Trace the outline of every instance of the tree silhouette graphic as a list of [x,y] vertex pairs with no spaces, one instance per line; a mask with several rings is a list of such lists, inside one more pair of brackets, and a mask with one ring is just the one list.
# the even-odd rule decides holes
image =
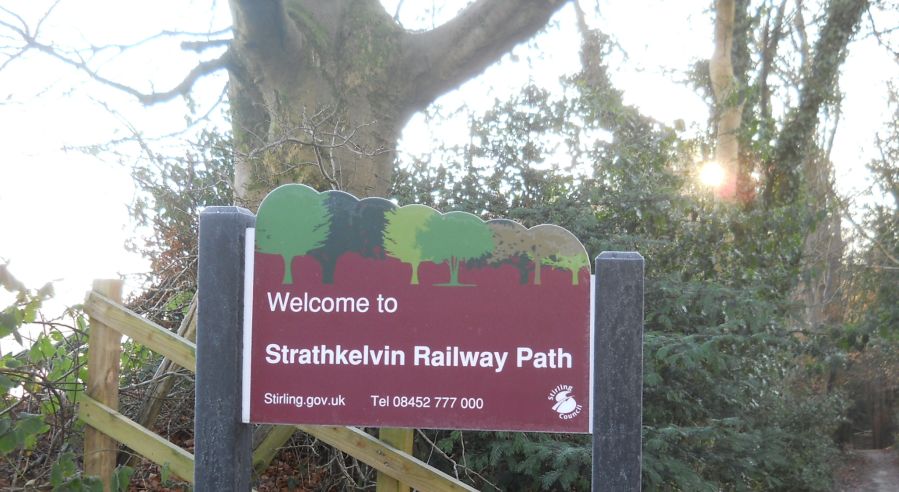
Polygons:
[[380,198],[368,198],[361,200],[343,191],[330,191],[324,193],[331,223],[330,232],[326,241],[319,247],[308,252],[308,255],[316,259],[322,267],[323,283],[332,285],[338,260],[344,254],[353,252],[367,258],[383,258],[382,236],[385,223],[385,213],[395,208],[395,204]]
[[258,211],[256,225],[256,250],[262,253],[281,255],[284,262],[284,274],[282,283],[288,285],[293,283],[292,261],[295,257],[305,255],[311,250],[323,246],[329,235],[330,216],[324,195],[305,185],[289,184],[275,189],[264,199]]
[[590,265],[589,257],[585,249],[578,239],[566,229],[556,226],[546,226],[554,229],[554,232],[545,234],[556,244],[556,253],[546,260],[545,264],[558,268],[569,270],[572,276],[571,280],[573,285],[579,285],[579,274],[582,268],[586,268],[589,273]]
[[494,247],[488,262],[494,265],[499,265],[505,263],[511,264],[519,270],[519,284],[527,284],[529,279],[529,270],[530,260],[527,254],[530,240],[530,235],[528,231],[523,225],[508,219],[494,219],[486,223],[493,235]]
[[412,269],[410,284],[419,285],[418,269],[421,262],[425,260],[421,246],[418,241],[418,234],[425,229],[426,225],[432,217],[438,215],[434,209],[423,205],[408,205],[384,213],[385,222],[383,233],[383,247],[386,254],[410,265]]
[[589,259],[585,249],[573,234],[561,227],[554,225],[544,224],[533,227],[528,231],[531,239],[528,251],[528,255],[534,263],[534,285],[541,285],[541,265],[556,266],[572,270],[573,285],[577,285],[577,272],[584,266],[589,267]]
[[570,270],[572,285],[579,285],[579,273],[582,268],[590,268],[589,259],[585,254],[581,253],[582,254],[566,255],[556,255],[553,257],[546,260],[546,264],[558,268]]
[[419,233],[417,239],[424,253],[425,258],[436,263],[445,262],[450,268],[450,279],[448,283],[436,285],[445,286],[466,286],[458,281],[459,269],[461,262],[482,257],[491,253],[494,247],[493,235],[490,228],[479,218],[471,214],[463,212],[451,212],[441,215],[434,215],[427,223],[427,227]]

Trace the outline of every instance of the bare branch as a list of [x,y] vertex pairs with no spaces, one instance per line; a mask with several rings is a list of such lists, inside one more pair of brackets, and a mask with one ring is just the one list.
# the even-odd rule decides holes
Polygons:
[[[194,85],[200,78],[227,67],[230,60],[229,50],[216,58],[199,62],[178,85],[167,91],[145,93],[130,86],[106,77],[90,66],[88,61],[78,50],[69,55],[54,45],[45,43],[38,39],[40,28],[60,2],[56,0],[39,20],[33,33],[26,21],[18,14],[0,5],[0,11],[14,18],[20,25],[4,20],[0,20],[0,27],[5,27],[19,36],[15,39],[23,43],[0,64],[0,70],[4,69],[27,52],[33,50],[43,53],[85,74],[93,80],[102,84],[133,96],[146,106],[166,101],[188,94]],[[206,34],[169,31],[164,31],[130,45],[93,46],[88,50],[94,54],[109,49],[125,50],[164,36],[204,36],[208,37],[225,34],[231,30],[227,29]],[[213,44],[224,45],[228,40],[208,40],[209,48]],[[197,46],[188,45],[197,50]]]
[[803,10],[804,8],[802,0],[796,0],[796,11],[793,18],[795,31],[799,38],[799,43],[796,47],[801,56],[801,66],[804,71],[810,60],[810,47],[806,26],[803,15]]
[[109,50],[115,50],[121,52],[144,45],[157,40],[165,38],[190,37],[199,37],[206,38],[205,41],[183,41],[181,44],[182,49],[194,51],[199,51],[194,46],[194,44],[208,43],[209,45],[220,46],[227,46],[231,43],[231,38],[221,39],[212,39],[219,36],[224,36],[232,33],[232,28],[227,28],[209,32],[198,32],[176,31],[163,30],[153,35],[144,38],[132,43],[124,44],[111,44],[91,46],[90,50],[95,53],[98,53]]
[[187,75],[178,85],[168,91],[145,93],[137,90],[130,86],[112,80],[101,75],[88,66],[87,62],[81,59],[76,60],[62,55],[54,47],[40,43],[33,38],[28,40],[28,46],[44,53],[83,72],[95,81],[134,96],[144,105],[150,105],[171,100],[178,96],[186,95],[197,81],[204,76],[215,72],[226,67],[229,60],[229,51],[217,58],[201,62],[193,69]]
[[35,38],[40,32],[41,28],[43,24],[46,20],[52,13],[62,0],[55,0],[54,2],[48,9],[41,17],[38,22],[35,28]]
[[891,32],[899,28],[899,27],[882,31],[877,29],[877,27],[873,15],[870,10],[867,13],[868,18],[871,25],[872,34],[880,46],[881,46],[891,53],[898,63],[899,61],[899,50],[896,49],[882,36]]
[[22,27],[21,29],[14,26],[4,21],[0,21],[0,25],[4,25],[17,32],[23,35],[30,35],[30,33],[27,22],[20,16],[14,12],[4,7],[0,6],[0,11],[4,12],[18,20]]
[[27,49],[20,49],[15,53],[7,58],[0,66],[0,72],[7,67],[7,66],[27,52]]
[[373,149],[365,148],[356,141],[357,132],[373,124],[369,122],[350,127],[338,115],[338,110],[327,105],[310,116],[304,109],[298,125],[288,120],[277,122],[276,127],[284,129],[280,135],[269,138],[255,134],[249,130],[244,130],[255,139],[258,145],[248,152],[242,155],[243,159],[253,160],[262,158],[272,151],[290,146],[311,150],[311,160],[284,164],[279,169],[272,172],[276,177],[293,172],[300,166],[312,166],[317,168],[322,177],[332,189],[341,190],[346,187],[341,178],[343,171],[337,151],[346,151],[356,156],[370,158],[385,154],[388,150],[380,147]]
[[398,3],[393,16],[394,21],[396,21],[398,25],[401,25],[400,20],[400,12],[403,6],[404,2],[404,0],[400,0]]
[[185,41],[181,43],[181,48],[185,50],[200,52],[204,51],[208,49],[230,46],[231,40],[229,39],[216,39],[218,40],[196,41]]
[[875,238],[871,236],[865,231],[864,227],[860,225],[853,219],[846,206],[841,200],[836,200],[843,212],[843,216],[847,218],[857,233],[867,240],[871,242],[881,254],[895,265],[899,267],[899,258],[898,258],[890,253],[888,248]]
[[[416,432],[430,445],[432,450],[451,463],[453,468],[454,474],[456,479],[459,479],[459,471],[460,467],[468,476],[469,480],[473,480],[472,475],[477,477],[488,485],[492,487],[496,490],[501,490],[500,488],[475,470],[468,467],[464,462],[461,464],[456,461],[447,454],[432,440],[420,429],[416,429]],[[462,441],[463,451],[463,462],[465,458],[464,453],[464,441]]]
[[91,97],[90,100],[97,104],[119,121],[128,132],[129,136],[113,139],[102,143],[76,146],[66,146],[62,149],[66,151],[71,150],[88,153],[95,153],[99,151],[108,151],[121,143],[132,143],[140,141],[153,142],[182,136],[187,132],[191,130],[201,123],[209,121],[213,112],[221,106],[225,99],[228,89],[226,83],[216,100],[205,113],[194,119],[183,128],[164,134],[148,137],[141,135],[134,124],[130,122],[127,118],[104,101]]

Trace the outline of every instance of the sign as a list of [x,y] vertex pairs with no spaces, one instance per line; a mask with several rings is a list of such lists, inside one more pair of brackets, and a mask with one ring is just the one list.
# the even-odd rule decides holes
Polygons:
[[423,205],[398,206],[381,198],[358,199],[340,191],[319,193],[303,185],[283,185],[269,194],[259,208],[255,230],[248,230],[245,290],[243,422],[590,433],[591,400],[590,271],[586,250],[570,232],[555,225],[541,225],[528,229],[510,220],[483,221],[470,213],[456,212],[441,213]]

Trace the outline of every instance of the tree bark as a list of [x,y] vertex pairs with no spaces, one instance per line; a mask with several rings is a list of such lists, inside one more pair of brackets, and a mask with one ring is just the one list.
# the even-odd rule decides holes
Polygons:
[[231,0],[235,37],[232,47],[230,92],[236,153],[235,190],[237,203],[255,210],[263,196],[275,186],[289,182],[304,182],[318,188],[339,188],[359,196],[386,195],[392,181],[394,152],[399,134],[411,116],[446,92],[478,74],[517,44],[539,31],[565,0],[477,0],[447,24],[425,32],[409,32],[398,25],[376,0]]
[[718,196],[727,199],[733,199],[736,195],[740,163],[739,133],[742,120],[742,102],[739,97],[732,59],[736,5],[735,0],[716,0],[716,18],[714,34],[715,48],[709,63],[710,76],[716,103],[717,129],[715,159],[724,170],[725,178],[718,190]]

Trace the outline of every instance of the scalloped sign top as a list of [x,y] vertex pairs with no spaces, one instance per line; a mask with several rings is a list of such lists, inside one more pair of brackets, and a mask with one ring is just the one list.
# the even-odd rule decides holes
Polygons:
[[528,228],[508,219],[484,221],[472,214],[455,211],[442,213],[423,205],[398,206],[382,198],[359,199],[342,191],[317,192],[305,185],[284,185],[269,193],[259,208],[247,270],[254,286],[249,291],[251,337],[245,347],[250,375],[244,382],[244,420],[253,422],[567,432],[589,432],[590,373],[589,294],[590,262],[585,248],[571,232],[552,224]]

